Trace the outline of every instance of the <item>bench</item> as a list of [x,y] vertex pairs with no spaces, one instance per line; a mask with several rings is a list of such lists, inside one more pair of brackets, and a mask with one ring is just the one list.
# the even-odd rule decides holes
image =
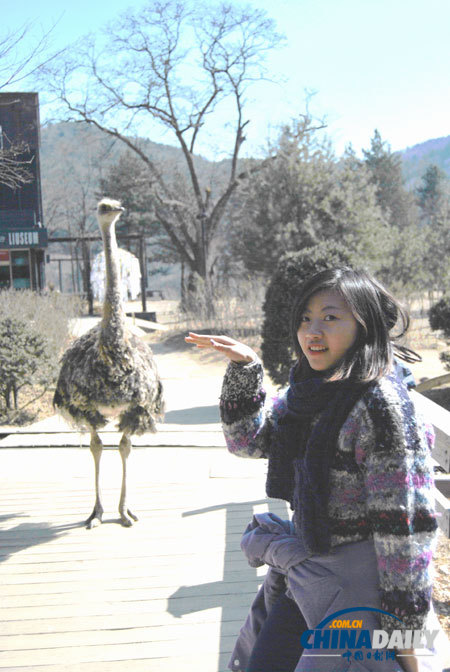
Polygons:
[[148,298],[152,298],[156,296],[159,296],[160,300],[164,300],[164,295],[162,290],[147,289],[146,291],[146,295]]

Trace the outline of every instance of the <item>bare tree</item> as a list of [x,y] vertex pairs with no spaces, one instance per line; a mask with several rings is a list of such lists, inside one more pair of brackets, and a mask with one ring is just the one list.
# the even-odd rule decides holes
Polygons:
[[[0,37],[0,90],[9,89],[35,74],[40,67],[47,65],[54,56],[49,54],[50,35],[54,26],[35,39],[31,46],[23,51],[24,41],[31,31],[33,24],[27,23],[18,29],[7,33]],[[0,127],[0,184],[12,189],[18,188],[24,184],[31,182],[34,178],[28,167],[34,158],[27,156],[29,148],[25,142],[7,137]]]
[[[231,196],[238,186],[251,173],[238,165],[239,153],[245,140],[245,130],[250,120],[245,117],[246,95],[250,84],[266,76],[263,66],[265,54],[281,42],[272,20],[261,10],[229,4],[192,4],[187,0],[150,1],[139,13],[125,15],[107,27],[101,47],[98,39],[86,38],[66,51],[63,57],[43,68],[46,84],[62,100],[65,119],[84,120],[121,141],[144,162],[148,171],[148,181],[154,195],[155,214],[180,261],[207,283],[209,270],[212,264],[211,249]],[[225,104],[233,130],[228,153],[229,161],[226,178],[219,187],[199,172],[195,157],[200,137],[207,134],[210,115]],[[137,133],[150,135],[155,122],[166,129],[176,140],[184,158],[186,177],[182,185],[179,177],[162,170],[136,138]]]

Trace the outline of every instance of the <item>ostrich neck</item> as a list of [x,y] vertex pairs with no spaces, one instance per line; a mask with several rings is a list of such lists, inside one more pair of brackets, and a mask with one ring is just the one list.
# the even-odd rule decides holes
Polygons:
[[117,333],[122,334],[124,330],[125,320],[120,288],[120,274],[117,243],[116,239],[114,223],[108,227],[102,228],[102,237],[103,241],[105,258],[106,278],[105,296],[104,301],[103,308],[102,331],[107,335]]

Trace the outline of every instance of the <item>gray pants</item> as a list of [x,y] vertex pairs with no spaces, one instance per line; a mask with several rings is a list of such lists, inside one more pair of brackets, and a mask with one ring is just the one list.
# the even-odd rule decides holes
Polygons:
[[[241,631],[230,661],[230,669],[244,671],[261,626],[277,596],[283,589],[297,604],[311,633],[294,672],[403,672],[399,662],[387,648],[370,649],[373,631],[381,629],[378,612],[370,610],[380,609],[379,579],[373,540],[346,544],[336,547],[328,555],[309,555],[305,553],[298,538],[293,534],[292,525],[289,521],[282,521],[272,514],[256,514],[243,536],[241,545],[251,566],[259,566],[267,562],[270,568]],[[441,667],[434,656],[421,659],[423,671],[441,672]],[[347,628],[341,621],[350,621],[351,627]],[[342,615],[335,613],[346,610]]]
[[[351,608],[353,610],[335,617],[321,628],[322,637],[318,634],[311,635],[312,649],[305,649],[295,672],[319,672],[329,670],[335,672],[372,670],[382,672],[402,672],[398,662],[390,657],[386,660],[386,650],[376,650],[362,646],[348,649],[345,645],[340,646],[344,629],[350,638],[356,635],[355,645],[362,630],[353,628],[329,628],[334,621],[360,622],[371,638],[373,630],[380,630],[379,613],[365,609],[380,609],[380,601],[376,558],[372,540],[339,546],[334,552],[327,555],[314,555],[288,571],[288,593],[298,604],[310,630],[316,630],[319,625],[337,612]],[[337,630],[335,634],[337,649],[332,645],[333,630]],[[352,656],[342,657],[349,652]],[[327,646],[328,635],[331,640]]]

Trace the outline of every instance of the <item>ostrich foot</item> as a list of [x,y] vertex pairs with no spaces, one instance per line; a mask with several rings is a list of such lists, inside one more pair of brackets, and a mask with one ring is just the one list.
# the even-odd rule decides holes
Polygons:
[[121,524],[124,526],[129,527],[133,525],[134,521],[138,521],[138,517],[133,514],[128,508],[126,511],[120,511],[121,520]]
[[96,527],[102,524],[103,509],[95,507],[92,513],[86,521],[86,523],[87,529],[91,529]]

